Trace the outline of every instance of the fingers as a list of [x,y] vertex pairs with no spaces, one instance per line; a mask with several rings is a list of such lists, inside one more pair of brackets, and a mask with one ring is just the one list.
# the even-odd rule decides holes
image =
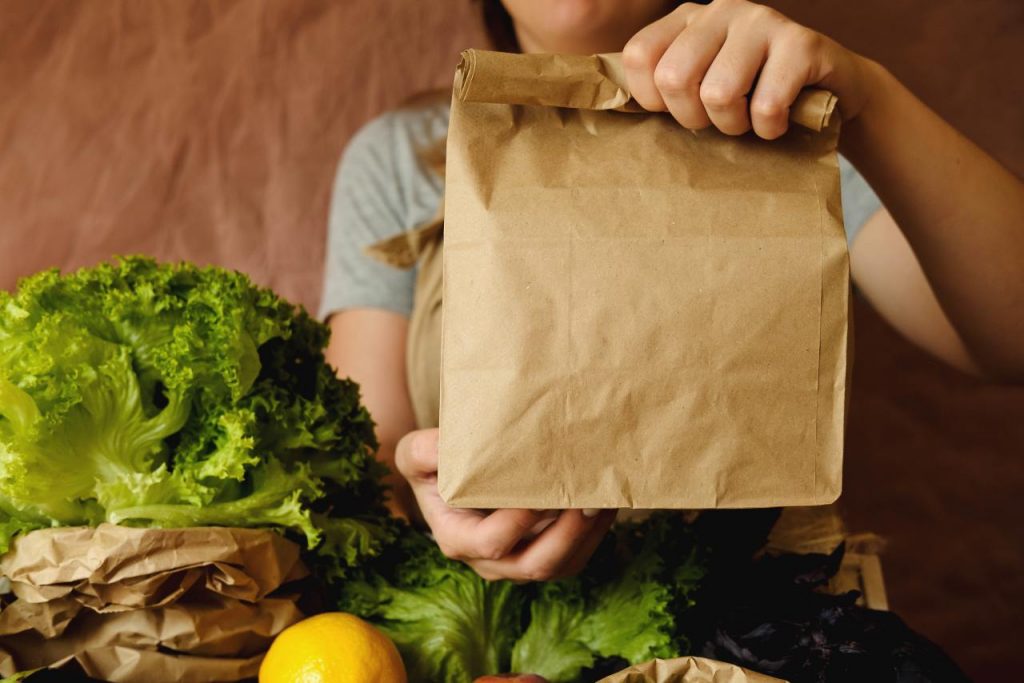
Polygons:
[[436,480],[438,453],[438,446],[439,430],[435,429],[413,431],[401,439],[396,447],[395,460],[396,468],[414,487],[418,482]]
[[530,510],[512,509],[500,509],[478,519],[465,515],[463,510],[456,511],[451,517],[453,523],[445,526],[444,535],[460,560],[469,560],[477,559],[496,560],[505,557],[527,536],[542,517],[541,513]]
[[439,495],[418,498],[424,519],[430,528],[439,547],[447,557],[464,561],[483,559],[497,559],[507,556],[528,534],[541,517],[539,513],[530,510],[512,509],[498,510],[487,514],[474,510],[450,508]]
[[692,130],[705,128],[712,122],[701,98],[701,85],[707,71],[715,59],[726,39],[726,26],[715,22],[696,22],[678,35],[665,52],[655,69],[653,77],[666,108],[681,125]]
[[441,550],[449,558],[467,561],[479,559],[499,559],[509,554],[542,518],[542,514],[531,510],[513,509],[497,510],[488,514],[474,510],[450,508],[440,497],[435,488],[433,492],[423,492],[417,496],[425,521],[430,527]]
[[765,139],[776,139],[787,131],[790,106],[806,83],[811,82],[816,63],[813,44],[815,34],[795,25],[773,43],[751,99],[750,108],[753,129],[757,135]]
[[593,552],[610,523],[609,516],[604,514],[588,518],[578,510],[567,510],[561,514],[557,521],[522,549],[498,560],[482,560],[470,562],[471,566],[486,579],[504,578],[519,581],[545,581],[569,575],[568,569],[574,568],[575,562],[582,556],[584,562]]
[[561,576],[573,576],[582,571],[616,519],[617,510],[612,509],[600,511],[597,522],[578,546],[574,555],[562,569]]
[[545,580],[578,572],[597,547],[615,517],[615,511],[607,510],[591,516],[579,510],[564,511],[552,522],[547,512],[521,509],[500,509],[487,513],[476,510],[452,508],[440,496],[437,490],[437,465],[438,433],[437,429],[412,432],[400,441],[396,450],[396,467],[409,482],[423,517],[443,553],[450,558],[466,561],[484,578],[493,579],[505,578],[523,581]]
[[396,465],[402,475],[409,481],[424,520],[431,529],[439,546],[448,557],[462,560],[499,558],[508,554],[544,517],[543,513],[528,510],[506,509],[486,514],[475,510],[451,508],[441,497],[437,490],[437,461],[438,429],[414,431],[401,440],[396,450]]
[[757,30],[749,31],[739,29],[730,33],[705,74],[700,85],[700,101],[712,123],[721,131],[729,135],[740,135],[751,129],[747,96],[764,62],[767,46],[767,36]]
[[668,48],[685,28],[689,18],[698,7],[688,3],[682,5],[672,12],[641,30],[629,40],[623,49],[622,58],[630,93],[641,106],[650,111],[667,111],[660,90],[654,80],[655,69]]
[[686,4],[637,33],[623,49],[623,62],[631,94],[639,104],[650,111],[667,111],[684,127],[696,130],[712,125],[728,135],[739,135],[751,130],[765,139],[775,139],[788,129],[788,110],[803,86],[833,81],[830,62],[842,63],[842,49],[816,33],[792,22],[773,9],[741,0],[717,0],[706,7]]

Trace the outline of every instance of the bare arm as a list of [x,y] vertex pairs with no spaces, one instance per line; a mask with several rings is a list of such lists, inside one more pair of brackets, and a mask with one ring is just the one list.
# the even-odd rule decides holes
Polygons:
[[395,466],[395,450],[401,438],[416,428],[406,381],[405,350],[408,321],[404,316],[388,311],[376,309],[350,309],[334,314],[329,321],[332,333],[325,357],[341,376],[350,377],[360,385],[363,401],[376,423],[377,436],[380,445],[377,457],[393,471],[387,482],[392,486],[392,497],[389,506],[394,514],[408,518],[415,516],[415,508],[407,480],[397,474]]
[[776,139],[788,129],[788,109],[802,88],[814,84],[836,92],[844,122],[840,148],[877,191],[891,214],[875,216],[853,248],[854,275],[862,289],[887,318],[908,337],[956,366],[1004,380],[1024,380],[1024,183],[932,112],[880,65],[852,52],[828,38],[795,23],[771,9],[742,0],[717,0],[706,7],[687,3],[635,35],[622,51],[631,93],[645,109],[670,112],[683,126],[695,129],[713,125],[726,134],[739,135],[751,130],[765,139]]
[[[854,273],[862,290],[883,314],[909,337],[959,367],[980,369],[986,375],[1005,380],[1024,380],[1024,183],[935,114],[880,66],[869,62],[869,96],[859,115],[848,123],[842,137],[842,149],[879,194],[893,218],[879,217],[854,244],[853,257]],[[939,317],[947,317],[955,333],[940,328]]]
[[879,314],[908,339],[944,362],[969,374],[980,376],[984,374],[972,357],[960,336],[941,307],[910,245],[887,210],[880,209],[865,223],[851,249],[851,265],[853,278],[859,289]]

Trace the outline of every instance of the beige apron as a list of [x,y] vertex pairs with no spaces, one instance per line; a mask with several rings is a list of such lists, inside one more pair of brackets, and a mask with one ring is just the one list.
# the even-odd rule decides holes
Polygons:
[[377,260],[397,268],[408,269],[419,264],[407,342],[406,357],[407,385],[418,429],[435,428],[439,423],[442,268],[443,213],[440,209],[431,220],[413,229],[373,245],[367,249],[367,254]]

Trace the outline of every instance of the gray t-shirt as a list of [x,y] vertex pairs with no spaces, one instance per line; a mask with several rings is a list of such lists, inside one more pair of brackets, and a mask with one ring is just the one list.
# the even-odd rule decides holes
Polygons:
[[[346,308],[372,308],[389,310],[408,316],[412,309],[416,272],[400,270],[374,261],[363,252],[365,247],[426,222],[435,216],[442,198],[443,181],[420,162],[420,153],[436,144],[447,132],[449,106],[443,102],[430,106],[387,113],[368,123],[353,137],[340,162],[334,185],[330,211],[324,282],[320,311],[322,318]],[[844,158],[840,157],[843,215],[850,244],[864,223],[882,204],[862,177]]]

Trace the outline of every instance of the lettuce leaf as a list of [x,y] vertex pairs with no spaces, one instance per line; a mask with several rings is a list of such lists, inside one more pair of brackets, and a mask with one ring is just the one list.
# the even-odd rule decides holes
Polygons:
[[578,680],[582,670],[593,665],[598,658],[621,658],[631,663],[684,655],[690,646],[677,627],[676,617],[693,605],[692,597],[705,573],[705,560],[696,536],[678,513],[658,513],[641,523],[620,525],[591,561],[586,571],[578,578],[542,585],[531,605],[529,626],[514,648],[512,655],[512,670],[541,674],[553,683],[565,683]]
[[571,579],[532,585],[519,585],[506,581],[486,582],[465,565],[445,558],[428,536],[403,526],[397,543],[366,564],[343,585],[338,608],[360,615],[378,625],[397,643],[413,682],[466,683],[479,676],[510,671],[541,674],[553,683],[575,682],[599,660],[618,657],[635,664],[656,657],[671,657],[688,652],[689,645],[676,626],[677,615],[693,606],[690,596],[702,579],[706,560],[697,539],[679,514],[660,513],[641,523],[621,525],[613,529],[583,574]]
[[397,542],[358,577],[343,583],[339,608],[364,617],[377,624],[397,645],[412,681],[439,683],[461,683],[489,673],[507,671],[511,649],[519,635],[524,591],[510,581],[486,582],[465,564],[445,558],[428,536],[403,526]]
[[322,356],[329,330],[302,311],[235,272],[186,264],[161,264],[137,256],[64,275],[50,270],[22,280],[16,293],[0,292],[0,552],[5,552],[14,536],[36,528],[109,522],[137,526],[170,527],[211,525],[271,527],[296,536],[318,551],[336,577],[378,551],[395,536],[382,504],[381,466],[376,462],[374,428],[353,382],[337,378]]

